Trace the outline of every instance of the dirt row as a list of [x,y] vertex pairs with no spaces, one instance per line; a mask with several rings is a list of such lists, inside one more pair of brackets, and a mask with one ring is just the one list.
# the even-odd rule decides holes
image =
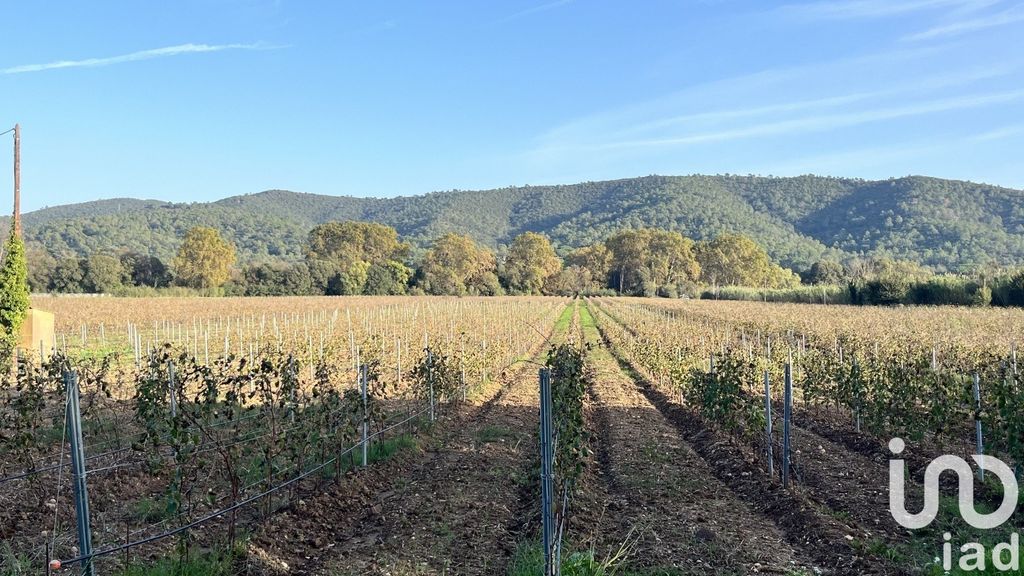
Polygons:
[[[787,544],[812,559],[815,567],[839,574],[897,574],[910,573],[885,557],[887,546],[898,542],[900,537],[889,514],[886,488],[888,475],[879,462],[852,452],[806,430],[794,428],[793,443],[799,488],[784,491],[777,482],[766,478],[762,463],[754,460],[749,452],[709,426],[687,408],[680,405],[640,374],[623,358],[619,358],[622,368],[635,389],[669,421],[708,466],[711,473],[722,482],[735,497],[745,502],[760,515],[759,524],[751,527],[757,530],[778,530]],[[602,321],[611,322],[611,317],[602,316]]]
[[[444,424],[441,434],[421,439],[415,450],[407,451],[353,475],[343,486],[306,501],[275,517],[254,541],[253,552],[281,572],[314,574],[351,575],[447,574],[476,575],[503,574],[521,536],[529,530],[537,507],[530,490],[536,469],[539,414],[535,365],[526,361],[509,370],[480,395],[488,399]],[[536,349],[536,358],[546,350],[548,342]]]
[[[588,393],[588,421],[593,427],[600,490],[598,500],[605,500],[604,513],[600,531],[587,536],[600,549],[612,552],[630,539],[632,532],[630,567],[656,573],[709,574],[793,573],[799,569],[809,573],[814,568],[811,558],[785,541],[784,534],[767,519],[740,500],[714,475],[708,464],[684,439],[677,428],[654,407],[628,375],[624,373],[606,348],[597,347],[590,357],[597,372],[595,381]],[[597,340],[596,332],[591,332],[591,340]]]

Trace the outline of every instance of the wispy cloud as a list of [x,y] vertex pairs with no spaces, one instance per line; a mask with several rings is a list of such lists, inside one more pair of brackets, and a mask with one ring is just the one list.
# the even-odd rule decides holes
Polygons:
[[843,113],[807,116],[783,121],[762,123],[736,128],[705,132],[687,133],[675,137],[613,142],[594,146],[597,150],[691,145],[767,136],[786,135],[829,130],[894,119],[988,106],[996,104],[1024,100],[1024,90],[1004,92],[934,100],[915,103],[910,105]]
[[1020,4],[1006,10],[975,18],[957,21],[947,24],[934,27],[924,31],[907,36],[903,40],[912,41],[917,41],[955,36],[995,27],[1002,26],[1018,22],[1024,21],[1024,4]]
[[986,142],[998,140],[1022,134],[1024,134],[1024,124],[1017,124],[999,128],[985,132],[977,134],[968,139],[973,142]]
[[509,15],[497,21],[500,23],[507,22],[534,14],[547,11],[571,4],[575,0],[556,0],[531,7]]
[[[884,66],[900,65],[910,68],[923,59],[945,54],[944,47],[932,45],[918,45],[910,47],[787,67],[768,68],[754,72],[691,85],[657,99],[640,102],[617,109],[605,110],[567,122],[553,128],[544,135],[545,139],[560,139],[583,135],[588,138],[597,133],[607,136],[623,126],[630,133],[647,124],[671,121],[678,116],[682,118],[704,116],[750,116],[747,110],[703,111],[708,102],[719,102],[730,95],[743,94],[763,94],[763,99],[782,88],[797,85],[808,86],[808,79],[828,77],[857,78],[870,75],[878,80],[878,70]],[[681,116],[678,111],[695,108],[702,111]],[[849,93],[828,98],[850,98]],[[762,105],[758,108],[775,108],[772,104]],[[816,79],[813,84],[822,84]],[[957,74],[950,74],[951,80]]]
[[945,88],[970,84],[980,81],[1006,76],[1016,72],[1020,67],[1010,64],[1001,64],[962,73],[918,79],[911,83],[892,86],[883,90],[869,91],[812,99],[798,100],[775,104],[694,113],[659,119],[635,125],[629,131],[638,132],[704,123],[714,123],[745,118],[821,109],[835,108],[879,98],[906,94],[928,92]]
[[933,10],[950,7],[976,9],[998,2],[1000,0],[827,0],[822,1],[783,5],[779,10],[783,13],[806,19],[826,19],[835,20],[881,18],[928,10]]
[[0,74],[19,74],[69,68],[90,67],[99,67],[131,62],[189,54],[216,52],[231,50],[257,50],[279,48],[260,43],[252,44],[224,44],[216,45],[187,43],[179,45],[145,50],[109,57],[74,60],[63,60],[46,63],[21,65],[0,69]]
[[[531,162],[554,163],[586,159],[598,151],[607,159],[643,156],[650,153],[671,153],[686,146],[763,138],[784,139],[791,135],[821,132],[890,120],[996,105],[1024,99],[1024,90],[1018,85],[980,93],[955,94],[958,90],[1017,75],[1022,64],[1013,62],[902,79],[877,72],[874,58],[860,58],[843,62],[832,61],[826,67],[833,75],[844,78],[857,77],[871,70],[876,72],[868,90],[855,90],[866,86],[854,84],[847,92],[819,91],[814,87],[829,81],[816,67],[769,71],[696,86],[662,98],[596,113],[555,126],[540,135],[526,156]],[[707,103],[717,101],[734,105],[708,110]],[[736,95],[760,94],[754,102]]]

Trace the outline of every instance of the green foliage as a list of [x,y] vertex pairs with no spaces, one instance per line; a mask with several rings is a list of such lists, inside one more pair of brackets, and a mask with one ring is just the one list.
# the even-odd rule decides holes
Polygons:
[[738,234],[722,234],[709,241],[698,243],[696,249],[697,260],[700,264],[701,280],[707,284],[714,286],[751,286],[772,288],[794,286],[800,282],[794,274],[772,263],[766,251],[752,239]]
[[79,293],[85,291],[83,286],[84,272],[84,262],[76,258],[67,258],[57,261],[47,284],[48,290],[60,293]]
[[27,468],[33,468],[36,458],[42,458],[50,446],[44,431],[62,426],[63,412],[56,417],[44,411],[46,407],[59,404],[65,393],[60,373],[67,360],[63,356],[53,355],[44,363],[38,366],[35,362],[22,363],[13,382],[8,381],[10,370],[4,371],[0,393],[0,404],[6,408],[0,415],[0,454],[5,459],[22,463]]
[[846,286],[830,285],[818,285],[816,286],[802,286],[790,288],[771,288],[767,289],[747,287],[725,287],[714,290],[707,290],[701,293],[700,298],[705,299],[798,303],[821,304],[849,304],[849,292]]
[[[308,260],[314,292],[359,293],[359,278],[341,278],[351,273],[347,253],[371,254],[358,259],[374,264],[390,260],[406,263],[411,254],[420,255],[442,235],[458,229],[474,241],[503,253],[516,236],[528,231],[545,234],[560,254],[580,246],[597,246],[620,231],[653,227],[702,241],[733,232],[755,240],[773,261],[808,271],[806,279],[814,284],[850,280],[862,287],[881,271],[864,272],[859,255],[886,255],[927,265],[935,270],[968,273],[990,266],[1024,264],[1024,212],[1020,191],[970,183],[918,177],[871,181],[804,176],[795,178],[696,176],[659,176],[565,186],[527,187],[475,192],[453,191],[406,198],[378,199],[321,196],[273,191],[205,204],[182,205],[122,199],[51,208],[24,216],[29,249],[48,253],[29,258],[32,289],[72,292],[86,290],[85,265],[76,260],[100,253],[134,250],[145,237],[148,255],[167,261],[175,254],[180,238],[197,225],[219,229],[237,248],[242,263]],[[630,294],[671,295],[693,292],[690,284],[657,278],[657,266],[644,278],[632,266],[609,279],[607,263],[594,258],[567,259],[566,266],[573,272],[550,278],[549,292],[590,294],[610,284]],[[428,293],[484,294],[500,292],[493,268],[468,281],[466,271],[446,272],[427,265],[413,282]],[[162,287],[169,279],[158,272],[149,275],[122,261],[133,285]],[[795,278],[779,267],[769,265],[769,272],[757,285],[791,286]],[[892,302],[901,294],[900,282],[881,282],[868,293]],[[992,303],[1024,302],[1024,298],[992,281]],[[733,284],[719,277],[714,267],[704,275],[709,284]],[[841,279],[834,264],[841,261],[850,264]],[[383,275],[376,269],[373,293],[379,292]],[[345,223],[354,220],[371,220],[380,224]],[[972,301],[985,300],[982,289]]]
[[555,440],[555,476],[563,491],[574,494],[577,487],[576,483],[583,471],[589,455],[588,440],[583,412],[583,402],[587,388],[594,378],[586,363],[589,347],[568,342],[553,347],[549,350],[546,364],[551,371],[553,433]]
[[561,262],[547,237],[533,232],[526,232],[516,237],[509,249],[502,271],[502,279],[510,292],[521,294],[540,294],[547,281],[561,270]]
[[305,253],[311,272],[312,285],[318,292],[337,295],[382,294],[403,294],[411,273],[401,262],[409,253],[409,246],[399,240],[397,231],[392,227],[371,222],[345,221],[341,222],[329,222],[316,226],[309,234]]
[[28,264],[28,281],[31,292],[36,293],[46,292],[49,288],[50,281],[57,263],[56,259],[40,246],[28,246],[26,252],[26,257]]
[[358,295],[362,294],[367,280],[370,263],[361,260],[357,260],[352,262],[338,275],[328,284],[328,291],[335,294],[344,295]]
[[300,259],[307,232],[316,225],[339,220],[371,220],[393,227],[417,249],[425,249],[440,235],[455,229],[494,249],[527,230],[546,234],[561,253],[573,247],[597,243],[623,229],[647,227],[676,231],[694,239],[708,239],[724,232],[742,233],[764,246],[773,260],[804,270],[820,259],[842,260],[857,254],[887,253],[944,271],[966,272],[997,257],[1003,265],[1024,264],[1024,210],[1020,191],[967,182],[918,177],[873,181],[807,176],[788,178],[696,175],[679,177],[656,176],[562,186],[523,187],[484,191],[457,191],[387,199],[322,196],[278,191],[235,197],[208,204],[178,204],[120,199],[51,208],[24,215],[26,238],[31,245],[44,246],[56,258],[132,248],[144,237],[150,254],[168,262],[185,232],[196,224],[220,229],[238,248],[242,262],[268,258]]
[[337,197],[272,191],[205,204],[176,204],[131,200],[110,200],[50,208],[27,214],[24,219],[29,244],[45,247],[55,258],[73,254],[82,257],[105,250],[133,249],[143,237],[150,253],[166,261],[174,254],[178,238],[196,224],[220,230],[238,249],[243,262],[272,256],[298,260],[308,231],[318,224],[334,220],[374,220],[391,226],[416,248],[424,249],[439,235],[457,230],[494,249],[527,230],[546,234],[558,250],[597,243],[623,229],[647,227],[675,231],[695,239],[708,239],[729,231],[755,238],[775,260],[803,270],[821,258],[843,259],[854,254],[887,253],[926,264],[940,271],[966,272],[998,255],[1004,264],[1024,264],[1024,204],[1019,191],[970,182],[917,176],[879,181],[811,176],[786,178],[730,175],[653,176],[548,187],[527,187],[475,192],[456,191],[415,197],[384,199]]
[[171,272],[159,258],[134,252],[126,252],[120,256],[120,261],[129,282],[134,286],[157,288],[164,288],[170,285],[172,278]]
[[350,264],[355,261],[364,261],[370,263],[376,263],[391,260],[401,260],[407,255],[409,247],[398,240],[398,233],[393,227],[372,222],[346,221],[344,222],[328,222],[317,226],[310,231],[305,252],[307,259],[335,261],[344,264]]
[[953,276],[936,276],[926,280],[913,283],[909,289],[907,298],[909,302],[916,304],[935,305],[986,306],[992,302],[992,292],[988,287],[970,279]]
[[819,260],[813,264],[809,270],[805,274],[803,279],[806,283],[815,285],[824,284],[838,284],[844,281],[846,275],[843,266],[838,262],[831,260]]
[[3,341],[0,345],[0,358],[7,358],[18,342],[22,325],[26,317],[30,305],[29,300],[28,271],[24,243],[17,234],[12,233],[7,241],[0,270],[0,337]]
[[476,295],[496,295],[502,293],[496,273],[496,261],[493,252],[479,246],[468,236],[451,233],[447,233],[437,239],[430,250],[424,255],[420,269],[417,274],[417,285],[429,294]]
[[[632,554],[636,552],[638,541],[632,530],[626,540],[620,547],[603,558],[599,558],[593,546],[588,549],[562,553],[560,573],[565,576],[671,576],[678,572],[674,569],[646,568],[633,569],[627,566],[627,562]],[[535,576],[543,573],[544,567],[543,547],[538,543],[531,543],[518,546],[507,571],[507,576]]]
[[[135,421],[144,432],[132,448],[150,455],[150,471],[170,478],[161,514],[169,518],[179,518],[187,498],[195,498],[200,468],[209,467],[211,458],[218,464],[210,469],[229,490],[231,499],[237,501],[244,490],[258,485],[271,486],[287,478],[288,471],[304,469],[310,462],[343,451],[357,442],[364,415],[362,394],[351,387],[341,392],[334,367],[322,362],[315,365],[313,382],[299,384],[299,363],[290,355],[266,352],[243,358],[228,355],[206,365],[188,353],[166,345],[150,357],[148,368],[141,371],[134,382]],[[383,405],[379,400],[385,392],[373,350],[380,347],[370,342],[364,359],[368,376],[367,418],[371,427],[384,422]],[[227,515],[229,540],[233,539],[237,514]],[[257,445],[246,441],[255,437],[263,438]],[[164,456],[169,452],[173,458],[169,461]],[[216,446],[213,451],[200,446]]]
[[434,400],[438,404],[460,399],[463,385],[461,377],[462,371],[457,359],[436,351],[441,347],[428,347],[414,366],[412,372],[415,384],[414,391],[416,397],[425,400],[429,399],[432,391]]
[[190,554],[187,558],[164,558],[151,563],[133,563],[119,571],[115,573],[119,576],[230,576],[237,573],[235,563],[241,559],[244,554],[244,549],[231,554],[219,553],[214,551]]
[[124,280],[126,280],[126,272],[119,259],[102,254],[93,254],[86,260],[83,277],[83,285],[87,291],[95,293],[111,293],[123,285]]
[[[685,379],[674,379],[675,384],[680,388],[682,395],[710,421],[714,422],[727,431],[755,442],[761,437],[765,426],[765,418],[762,401],[754,388],[761,379],[759,365],[744,351],[729,349],[709,357],[706,369],[692,368],[685,375]],[[672,374],[680,375],[678,370]]]
[[[1024,262],[1024,213],[1019,191],[961,182],[915,177],[879,182],[814,177],[774,178],[727,176],[651,177],[563,186],[514,188],[475,192],[455,191],[408,198],[380,199],[341,198],[274,191],[207,204],[180,205],[124,200],[60,207],[26,215],[25,223],[32,253],[29,279],[32,289],[61,292],[102,291],[122,293],[129,286],[165,287],[171,279],[162,263],[194,224],[213,225],[238,246],[239,258],[248,265],[227,289],[231,294],[400,294],[412,288],[429,294],[484,295],[503,293],[490,245],[506,258],[501,277],[511,291],[569,295],[599,293],[610,286],[625,294],[672,297],[696,294],[698,281],[713,286],[741,285],[783,289],[797,286],[798,277],[775,262],[805,270],[804,281],[814,284],[851,283],[844,300],[862,304],[894,303],[1024,305],[1024,281],[998,272],[1000,266]],[[113,281],[111,262],[93,255],[120,250],[123,286]],[[966,279],[962,286],[953,280],[931,281],[932,270],[955,270]],[[201,290],[214,287],[202,273],[178,281]],[[566,254],[564,269],[557,269],[545,242],[529,243],[545,235],[557,254]],[[146,237],[149,254],[130,252]],[[310,287],[301,268],[287,268],[305,258]],[[412,278],[404,278],[415,261],[420,264]]]
[[624,230],[608,238],[605,243],[611,254],[610,266],[616,276],[615,284],[621,294],[651,296],[689,291],[689,287],[698,279],[700,268],[693,250],[694,243],[677,232],[644,228],[636,230]]
[[5,540],[0,545],[0,576],[21,576],[32,573],[35,563],[28,553],[16,553],[13,550],[9,541]]
[[236,291],[246,296],[276,296],[313,294],[312,277],[308,266],[303,263],[289,264],[279,262],[255,264],[245,267],[242,272],[241,282]]
[[412,271],[401,262],[390,260],[382,263],[374,263],[368,268],[366,280],[363,289],[363,293],[369,295],[398,295],[405,294],[409,282],[412,276]]
[[609,287],[609,279],[612,263],[612,253],[604,243],[597,243],[572,250],[565,258],[564,263],[567,270],[571,270],[577,281],[574,292],[578,293],[585,292],[595,292]]
[[1024,306],[1024,270],[1019,270],[1004,275],[996,279],[991,290],[991,303],[1003,306]]
[[235,262],[235,247],[223,238],[217,230],[206,227],[196,227],[188,230],[174,260],[174,266],[178,279],[189,287],[203,289],[220,287],[228,280],[231,268]]

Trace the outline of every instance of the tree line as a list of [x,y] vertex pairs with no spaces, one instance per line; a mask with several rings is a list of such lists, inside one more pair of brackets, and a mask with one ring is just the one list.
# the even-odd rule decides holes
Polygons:
[[849,304],[1024,305],[1024,272],[984,270],[972,276],[937,275],[917,264],[884,256],[818,261],[798,274],[772,261],[763,247],[745,235],[727,233],[699,242],[672,231],[653,228],[625,229],[599,241],[560,255],[546,235],[529,231],[516,236],[502,257],[465,234],[447,233],[435,239],[426,250],[417,252],[390,226],[372,222],[340,221],[317,225],[307,234],[300,261],[270,260],[238,266],[235,247],[213,228],[196,226],[186,233],[172,262],[131,251],[78,258],[30,260],[28,280],[34,292],[144,294],[177,290],[213,294],[255,296],[302,295],[485,295],[522,294],[570,295],[593,294],[671,297],[700,296],[705,298],[822,301],[810,286],[830,286],[824,301]]
[[676,232],[649,228],[622,230],[601,241],[559,255],[546,235],[527,231],[514,238],[503,257],[464,234],[446,233],[435,239],[427,249],[417,254],[392,227],[373,222],[345,221],[320,224],[308,233],[301,261],[269,260],[237,267],[235,247],[215,229],[197,226],[186,233],[172,262],[131,251],[114,254],[97,253],[85,258],[31,259],[29,282],[34,292],[131,294],[178,288],[219,294],[257,296],[286,295],[390,295],[411,294],[460,295],[543,294],[553,295],[610,294],[675,297],[696,294],[701,286],[731,285],[782,288],[800,284],[799,276],[771,261],[763,247],[743,235],[723,234],[711,240],[697,242]]

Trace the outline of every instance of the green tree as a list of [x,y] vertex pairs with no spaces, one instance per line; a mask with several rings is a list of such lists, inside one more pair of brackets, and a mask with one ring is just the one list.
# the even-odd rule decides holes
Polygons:
[[339,285],[340,281],[341,267],[338,263],[322,260],[307,260],[306,264],[309,271],[311,282],[311,290],[315,293],[331,295],[339,295],[339,292],[331,292],[330,287]]
[[698,279],[701,269],[695,256],[693,241],[676,232],[646,228],[635,230],[624,230],[607,239],[606,244],[611,253],[611,267],[615,272],[619,293],[650,296],[656,295],[673,296],[686,289]]
[[479,246],[468,236],[451,233],[447,233],[436,240],[424,257],[417,275],[417,285],[428,294],[473,295],[493,295],[500,294],[501,290],[496,273],[496,259],[492,251]]
[[[375,294],[382,290],[386,293],[394,293],[400,289],[395,282],[400,283],[402,260],[408,256],[410,247],[399,239],[397,231],[393,227],[371,222],[347,221],[343,222],[330,222],[316,226],[309,234],[305,254],[315,279],[322,275],[326,293],[354,295],[366,292]],[[322,274],[331,270],[330,274]]]
[[273,296],[306,295],[311,293],[311,279],[309,269],[304,263],[288,264],[281,262],[255,264],[245,267],[242,271],[240,284],[235,288],[247,296]]
[[79,293],[84,291],[83,283],[84,271],[83,261],[76,258],[66,258],[58,260],[49,279],[48,290],[58,293]]
[[694,254],[694,242],[677,232],[661,230],[647,230],[647,249],[641,272],[644,280],[650,284],[658,295],[677,297],[679,291],[698,280],[700,272],[700,266]]
[[45,250],[39,247],[34,247],[28,246],[26,253],[26,257],[29,264],[29,274],[28,279],[31,292],[44,292],[49,290],[50,281],[57,264],[57,260]]
[[17,344],[22,326],[30,305],[29,300],[28,267],[22,238],[12,230],[4,251],[3,263],[0,267],[0,336],[3,340],[3,353],[8,356]]
[[844,281],[846,276],[843,266],[839,263],[832,260],[819,260],[813,264],[806,274],[805,280],[810,284],[838,284]]
[[363,294],[371,264],[361,260],[356,260],[347,267],[341,273],[335,280],[335,284],[332,291],[342,295],[359,295]]
[[389,260],[402,260],[408,256],[409,246],[399,240],[397,231],[393,227],[371,222],[347,221],[343,222],[330,222],[316,226],[310,231],[306,249],[306,258],[347,263],[357,260],[361,260],[372,264]]
[[90,256],[86,261],[83,279],[84,289],[94,293],[110,293],[123,286],[126,274],[120,260],[107,255],[98,254]]
[[586,294],[595,290],[595,285],[591,280],[590,274],[589,270],[574,265],[565,267],[556,274],[550,277],[545,284],[544,288],[544,292],[548,294],[564,296],[574,296],[582,294]]
[[780,287],[793,284],[793,273],[780,268],[771,261],[766,251],[749,237],[736,234],[723,234],[711,240],[697,244],[696,254],[701,267],[701,279],[706,283],[713,286],[733,286]]
[[641,281],[640,270],[647,247],[646,235],[643,230],[624,230],[615,234],[606,240],[605,244],[612,254],[611,265],[616,274],[617,288],[620,294],[635,293],[639,291]]
[[171,281],[171,272],[158,257],[145,255],[135,252],[128,252],[121,255],[120,260],[128,280],[132,285],[159,288],[169,286]]
[[217,230],[206,227],[195,227],[187,232],[174,261],[174,266],[178,280],[188,287],[200,289],[217,288],[224,284],[228,279],[236,258],[234,246],[223,238]]
[[565,269],[580,279],[575,285],[580,288],[575,293],[602,289],[608,287],[609,275],[612,264],[612,254],[604,243],[596,243],[572,251],[566,256],[564,261]]
[[561,268],[561,262],[547,237],[533,232],[526,232],[515,237],[509,249],[504,265],[502,278],[509,289],[513,292],[527,294],[540,294],[547,280],[559,272]]
[[369,295],[398,295],[405,294],[412,272],[409,268],[400,262],[390,260],[383,263],[375,263],[369,267],[363,293]]

